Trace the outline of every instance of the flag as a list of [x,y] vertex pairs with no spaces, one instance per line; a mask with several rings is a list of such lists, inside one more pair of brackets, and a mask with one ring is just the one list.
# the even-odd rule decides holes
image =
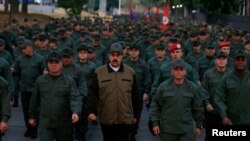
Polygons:
[[146,21],[149,22],[150,20],[150,8],[149,5],[145,14],[146,16]]
[[164,11],[162,21],[162,31],[164,31],[168,28],[169,18],[170,7],[169,4],[165,4],[164,7]]

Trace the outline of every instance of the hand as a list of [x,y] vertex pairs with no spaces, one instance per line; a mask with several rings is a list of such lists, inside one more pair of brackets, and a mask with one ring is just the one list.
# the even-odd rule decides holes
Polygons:
[[31,126],[35,126],[37,124],[35,119],[29,119],[29,123]]
[[96,121],[96,117],[95,114],[91,113],[92,114],[89,114],[87,119],[89,120],[87,121]]
[[44,75],[48,74],[48,70],[45,68],[43,72],[43,76]]
[[198,138],[200,137],[201,133],[201,128],[196,128],[195,131],[195,137]]
[[153,131],[156,136],[159,135],[160,135],[160,130],[159,126],[155,126],[154,128],[153,126]]
[[134,119],[134,124],[138,123],[137,122],[137,119],[135,117]]
[[223,124],[226,125],[232,125],[232,124],[231,120],[227,117],[223,118]]
[[79,118],[79,116],[75,113],[73,113],[72,116],[72,123],[74,123],[78,122]]
[[143,96],[143,100],[144,102],[148,101],[149,97],[150,96],[146,93],[144,93]]
[[206,106],[206,110],[209,112],[212,112],[214,110],[212,105],[211,104],[207,104]]
[[3,133],[7,130],[8,126],[6,122],[2,121],[1,120],[0,127],[0,132]]

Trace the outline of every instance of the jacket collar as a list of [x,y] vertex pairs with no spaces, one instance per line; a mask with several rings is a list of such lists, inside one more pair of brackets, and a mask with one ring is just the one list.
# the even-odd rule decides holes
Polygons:
[[[109,65],[110,62],[107,63],[108,72],[110,73],[115,72]],[[121,63],[119,70],[116,72],[124,72],[124,66],[122,62]]]

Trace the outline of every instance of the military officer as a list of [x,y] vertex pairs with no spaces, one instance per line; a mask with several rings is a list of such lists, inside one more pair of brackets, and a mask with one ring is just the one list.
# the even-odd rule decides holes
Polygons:
[[29,111],[30,115],[29,123],[33,126],[37,126],[38,115],[37,117],[37,112],[40,111],[40,122],[39,124],[41,129],[40,136],[40,141],[73,141],[72,134],[72,128],[74,123],[78,122],[81,111],[81,101],[80,94],[78,93],[76,84],[74,80],[69,76],[63,73],[62,72],[62,63],[61,59],[62,59],[61,55],[57,52],[52,52],[48,57],[48,74],[40,76],[37,80],[35,84],[35,88],[30,103]]
[[[202,124],[204,117],[203,108],[201,100],[199,96],[198,88],[195,85],[195,84],[185,78],[187,72],[185,62],[180,59],[176,59],[171,64],[171,70],[172,78],[169,79],[160,84],[157,90],[156,94],[153,98],[150,108],[150,118],[152,122],[153,127],[153,131],[155,135],[160,135],[162,141],[194,141],[195,137],[199,137],[201,133]],[[194,119],[195,125],[193,122]]]

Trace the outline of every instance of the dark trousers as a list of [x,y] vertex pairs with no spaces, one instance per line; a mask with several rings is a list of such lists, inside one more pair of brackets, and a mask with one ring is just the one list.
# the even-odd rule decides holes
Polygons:
[[73,141],[72,132],[72,127],[68,127],[52,128],[45,128],[41,127],[40,136],[40,141],[55,141],[53,140],[60,141]]
[[25,125],[28,133],[31,134],[37,134],[37,125],[35,126],[31,126],[28,121],[29,121],[29,111],[28,113],[31,98],[32,94],[32,92],[21,92],[21,98],[22,106],[24,117]]
[[[207,130],[206,131],[206,135],[211,134],[209,131],[210,129],[222,124],[222,120],[219,114],[215,114],[211,112],[207,112],[206,110],[205,114],[205,118],[204,125]],[[205,141],[209,139],[205,138]]]
[[103,141],[129,141],[129,136],[132,126],[132,125],[119,124],[117,125],[101,125],[101,128],[103,136]]

